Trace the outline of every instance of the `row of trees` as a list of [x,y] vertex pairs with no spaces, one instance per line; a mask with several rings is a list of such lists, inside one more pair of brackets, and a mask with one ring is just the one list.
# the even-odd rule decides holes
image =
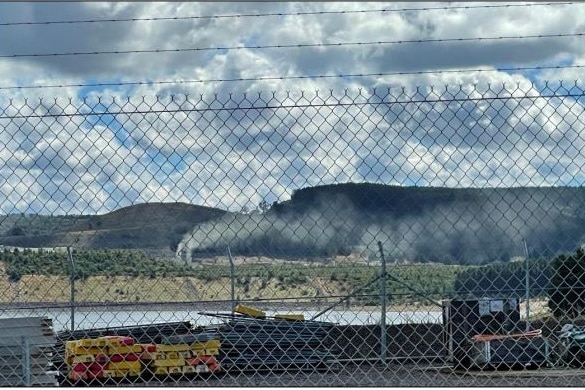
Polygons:
[[[99,275],[134,276],[134,277],[145,276],[153,278],[163,276],[181,276],[185,274],[185,268],[176,263],[167,261],[158,261],[137,250],[74,250],[72,254],[74,259],[75,269],[73,277],[77,279],[84,279],[90,276]],[[67,252],[35,252],[26,249],[22,251],[6,249],[0,253],[0,262],[4,262],[6,271],[11,281],[17,281],[24,275],[71,275],[71,267]]]
[[[525,261],[483,266],[453,266],[424,264],[388,267],[389,277],[387,288],[389,297],[399,300],[403,297],[411,296],[414,289],[436,300],[458,296],[525,296]],[[221,265],[190,267],[178,262],[157,260],[137,250],[74,250],[75,269],[74,278],[81,279],[96,275],[158,278],[163,277],[196,277],[206,281],[230,277],[230,267]],[[530,282],[529,291],[531,297],[548,297],[550,310],[556,317],[565,316],[573,317],[585,314],[585,249],[580,248],[573,253],[559,255],[551,259],[529,259]],[[290,264],[282,265],[250,264],[237,266],[236,276],[242,280],[260,278],[266,282],[273,279],[285,284],[303,284],[317,278],[345,286],[346,293],[360,289],[357,299],[372,303],[379,302],[379,283],[373,283],[366,288],[361,289],[379,274],[379,267],[348,265],[331,267]],[[5,250],[0,252],[0,259],[10,280],[15,283],[24,275],[71,275],[71,268],[67,253],[51,252],[13,251]]]
[[[379,274],[380,268],[365,265],[309,266],[301,264],[250,264],[236,266],[236,284],[249,284],[252,279],[260,280],[266,286],[270,281],[283,286],[311,285],[317,279],[329,284],[334,294],[346,294],[359,290],[355,298],[364,303],[379,303],[379,283],[372,284],[367,288],[361,289]],[[230,278],[230,267],[226,265],[198,266],[187,266],[180,262],[154,259],[137,250],[74,250],[72,254],[75,262],[74,278],[82,280],[95,275],[156,278],[173,277],[193,277],[207,281]],[[6,250],[0,253],[0,262],[4,264],[7,274],[12,282],[18,282],[23,275],[52,275],[71,276],[71,267],[67,253],[52,252],[12,251]],[[387,267],[392,276],[422,292],[430,294],[437,299],[453,291],[453,284],[457,274],[464,266],[432,266],[424,264],[391,267]],[[387,289],[395,301],[413,295],[401,285],[389,279]]]

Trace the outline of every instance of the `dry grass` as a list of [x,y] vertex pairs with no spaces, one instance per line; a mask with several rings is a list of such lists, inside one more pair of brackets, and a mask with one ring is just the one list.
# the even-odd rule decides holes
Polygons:
[[[93,276],[83,280],[75,280],[75,302],[121,303],[132,302],[184,302],[229,300],[231,296],[230,278],[221,278],[209,281],[193,277],[178,277],[156,278],[120,276]],[[267,298],[274,299],[299,298],[307,301],[316,296],[343,295],[347,289],[344,283],[331,281],[320,278],[313,278],[304,283],[295,285],[285,284],[274,278],[267,280],[257,277],[251,277],[247,287],[236,283],[235,293],[237,298],[242,299]],[[16,283],[9,282],[7,277],[0,278],[0,303],[25,303],[40,302],[61,303],[70,302],[70,286],[68,276],[25,275]]]

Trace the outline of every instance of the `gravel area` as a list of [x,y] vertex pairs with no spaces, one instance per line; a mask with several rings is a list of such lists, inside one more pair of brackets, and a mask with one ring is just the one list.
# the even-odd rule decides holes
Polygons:
[[232,374],[225,374],[219,377],[212,377],[196,379],[191,381],[183,381],[147,382],[148,387],[164,386],[199,387],[207,386],[218,387],[351,387],[484,387],[501,387],[505,386],[526,387],[543,387],[582,386],[585,379],[585,370],[543,368],[536,370],[502,371],[473,371],[465,373],[458,373],[447,367],[435,365],[411,365],[389,364],[385,366],[378,364],[362,364],[360,365],[345,365],[334,370],[323,371],[263,372]]

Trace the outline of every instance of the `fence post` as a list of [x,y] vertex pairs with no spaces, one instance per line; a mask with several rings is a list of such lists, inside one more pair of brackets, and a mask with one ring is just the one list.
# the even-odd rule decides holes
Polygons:
[[70,316],[71,324],[71,332],[75,331],[74,330],[75,324],[75,267],[71,251],[71,247],[67,247],[68,255],[71,266],[70,285],[70,302],[71,318]]
[[231,303],[232,309],[231,307],[232,312],[234,311],[236,306],[235,299],[235,269],[229,245],[228,243],[227,248],[228,257],[230,264],[230,269],[231,291]]
[[386,363],[387,357],[387,338],[386,315],[386,306],[387,302],[386,291],[386,280],[387,282],[386,273],[386,263],[384,255],[381,241],[378,241],[378,245],[380,254],[381,262],[381,271],[380,288],[381,308],[380,331],[381,332],[380,337],[381,346],[380,355],[380,359],[382,363]]
[[529,320],[530,316],[530,286],[529,265],[528,250],[526,241],[523,240],[524,245],[525,257],[525,285],[526,293],[525,291],[526,309],[526,318],[525,320],[526,326],[525,330],[529,332],[530,324]]
[[25,336],[21,336],[22,357],[23,375],[24,386],[28,387],[32,386],[31,375],[30,353],[29,342],[28,338]]

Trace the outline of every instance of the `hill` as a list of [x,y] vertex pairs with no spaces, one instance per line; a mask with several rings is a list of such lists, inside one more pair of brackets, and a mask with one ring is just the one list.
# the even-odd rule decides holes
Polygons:
[[386,253],[392,261],[438,262],[457,264],[484,264],[496,261],[507,261],[516,256],[524,256],[524,240],[532,252],[540,256],[551,256],[559,252],[571,251],[583,242],[585,230],[585,191],[580,187],[514,188],[451,188],[403,187],[364,183],[348,183],[300,189],[294,192],[290,200],[272,205],[271,209],[262,214],[242,215],[226,215],[219,219],[196,226],[192,235],[178,244],[196,257],[225,252],[228,243],[233,253],[244,255],[259,255],[279,257],[325,257],[359,251],[365,258],[378,259],[377,241],[382,241]]
[[0,245],[23,247],[48,247],[71,246],[90,249],[106,248],[129,249],[143,249],[149,251],[159,251],[174,256],[176,246],[184,234],[195,225],[222,216],[226,211],[183,203],[148,203],[130,206],[102,215],[76,216],[42,216],[36,215],[0,217],[0,231],[4,232],[0,240]]
[[104,215],[61,216],[15,215],[0,217],[0,245],[27,247],[51,247],[72,245],[79,248],[94,249],[103,248],[140,249],[170,257],[180,250],[193,259],[224,255],[228,244],[233,255],[291,259],[326,259],[336,255],[360,254],[366,260],[378,260],[377,242],[382,241],[386,256],[393,262],[439,262],[453,264],[484,264],[496,261],[505,262],[516,256],[524,256],[524,241],[536,256],[551,256],[559,252],[572,251],[583,242],[585,230],[585,192],[581,187],[511,188],[456,188],[404,187],[365,183],[347,183],[297,189],[288,200],[273,204],[266,212],[240,213],[182,203],[152,203],[129,206]]

